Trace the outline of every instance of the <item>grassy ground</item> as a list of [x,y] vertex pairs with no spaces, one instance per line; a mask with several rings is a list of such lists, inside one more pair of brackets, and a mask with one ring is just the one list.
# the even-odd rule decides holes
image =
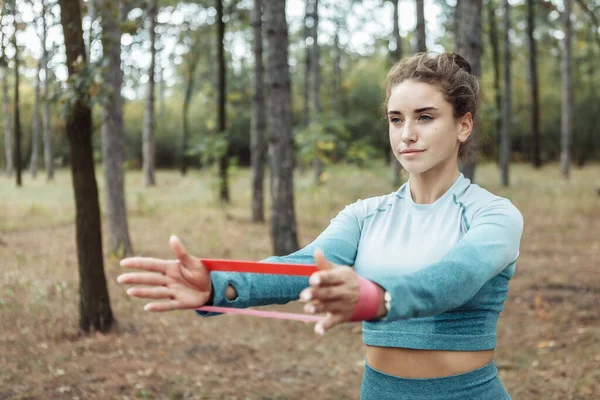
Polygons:
[[[34,182],[26,176],[23,189],[16,189],[12,180],[0,179],[0,399],[288,399],[307,398],[330,399],[357,399],[363,367],[363,349],[359,326],[346,324],[318,339],[312,332],[312,324],[234,316],[202,319],[187,311],[156,315],[143,312],[143,301],[129,299],[115,277],[121,272],[116,258],[106,255],[105,268],[117,329],[112,334],[83,336],[77,334],[78,306],[78,282],[74,234],[72,194],[69,171],[58,171],[55,182],[48,185],[42,176]],[[499,187],[496,166],[484,165],[477,170],[478,183],[491,191],[510,198],[522,212],[526,221],[520,260],[498,328],[497,361],[503,381],[514,399],[588,399],[600,395],[600,198],[600,165],[574,171],[569,182],[560,179],[558,165],[547,166],[538,172],[523,164],[512,167],[512,187],[507,189]],[[270,255],[269,226],[250,223],[248,171],[238,171],[232,180],[232,204],[224,209],[215,200],[210,176],[194,173],[182,179],[176,172],[158,172],[156,188],[142,188],[139,172],[129,172],[126,179],[130,229],[136,254],[169,258],[168,236],[176,232],[194,254],[206,257],[260,259]],[[297,211],[302,246],[311,241],[343,206],[355,200],[390,192],[387,169],[360,170],[340,167],[329,170],[329,182],[319,189],[311,186],[311,174],[296,179]],[[298,303],[276,308],[300,311]]]

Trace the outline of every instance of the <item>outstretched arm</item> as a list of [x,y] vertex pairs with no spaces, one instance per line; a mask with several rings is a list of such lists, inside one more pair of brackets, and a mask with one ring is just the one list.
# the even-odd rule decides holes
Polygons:
[[[518,256],[523,226],[523,220],[519,211],[506,199],[497,199],[484,207],[474,215],[471,227],[459,242],[438,262],[432,264],[415,273],[404,275],[383,277],[371,279],[378,287],[381,303],[377,317],[382,317],[387,321],[434,315],[453,309],[467,302],[479,291],[484,284],[510,265],[515,263]],[[316,327],[323,332],[337,324],[348,320],[354,309],[359,293],[354,272],[348,268],[333,268],[329,266],[314,274],[310,279],[311,287],[303,291],[301,297],[310,302],[305,306],[305,311],[311,313],[330,312],[332,316]],[[382,294],[385,289],[392,298],[387,314]]]
[[[220,306],[242,308],[273,304],[282,304],[298,299],[301,291],[308,286],[308,277],[303,277],[267,274],[254,274],[223,272],[212,272],[211,277],[214,292],[213,305]],[[314,252],[316,248],[322,249],[328,259],[343,265],[354,265],[360,234],[362,222],[358,208],[359,202],[346,207],[336,217],[332,219],[329,225],[314,241],[302,249],[286,256],[275,256],[267,258],[264,262],[311,264],[315,263]],[[204,312],[198,312],[199,315],[208,316],[217,314]]]

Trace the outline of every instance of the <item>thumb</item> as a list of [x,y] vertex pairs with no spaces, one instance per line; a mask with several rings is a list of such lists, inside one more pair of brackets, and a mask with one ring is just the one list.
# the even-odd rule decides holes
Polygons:
[[193,265],[193,258],[187,252],[184,246],[178,237],[174,235],[171,235],[169,242],[172,251],[181,264],[185,266],[189,267]]
[[335,264],[329,261],[325,258],[325,256],[322,251],[318,248],[317,248],[314,253],[314,257],[316,265],[319,270],[330,270],[335,268]]

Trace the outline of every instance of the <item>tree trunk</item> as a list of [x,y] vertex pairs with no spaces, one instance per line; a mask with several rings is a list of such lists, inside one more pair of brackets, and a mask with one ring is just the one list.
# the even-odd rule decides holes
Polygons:
[[568,179],[570,174],[571,153],[572,117],[572,78],[571,74],[572,66],[572,35],[571,12],[572,0],[565,0],[563,16],[564,20],[564,35],[561,64],[562,96],[561,119],[561,171],[563,176]]
[[8,178],[12,177],[14,162],[13,163],[12,131],[11,120],[10,103],[8,81],[8,68],[6,65],[3,69],[2,85],[3,97],[4,130],[5,138],[6,173]]
[[298,249],[297,228],[294,207],[292,128],[291,95],[291,85],[288,61],[288,30],[285,11],[285,0],[271,0],[264,3],[265,17],[264,21],[267,35],[267,78],[268,96],[267,121],[270,159],[272,207],[271,232],[273,243],[273,251],[275,255],[284,255],[292,253]]
[[18,187],[22,186],[22,169],[21,146],[21,139],[22,135],[20,119],[19,79],[19,72],[20,62],[16,35],[17,29],[17,18],[16,3],[13,3],[13,19],[14,23],[13,46],[15,50],[14,59],[15,63],[14,76],[14,134],[15,138],[14,149],[14,158],[16,177],[16,184]]
[[[311,90],[312,108],[312,121],[321,121],[320,86],[320,50],[318,42],[319,8],[319,0],[313,0],[312,17],[313,22],[312,31],[313,42],[311,56],[311,82],[312,86]],[[320,155],[320,150],[316,147],[313,163],[314,181],[317,185],[321,183],[321,177],[324,170],[324,163]]]
[[504,6],[504,13],[503,17],[504,25],[504,87],[502,121],[500,156],[501,172],[501,184],[506,187],[509,186],[509,168],[511,144],[510,135],[511,123],[511,60],[509,34],[510,32],[510,5],[508,0],[503,0]]
[[494,0],[488,0],[487,4],[488,22],[490,27],[489,32],[489,37],[492,54],[492,60],[494,77],[493,81],[495,104],[495,111],[493,115],[495,130],[496,148],[494,152],[495,158],[499,163],[499,150],[501,146],[500,140],[501,136],[501,122],[502,104],[500,88],[500,60],[498,38],[498,33],[495,12],[495,7]]
[[[225,134],[226,126],[226,86],[225,75],[226,69],[225,65],[224,48],[225,24],[223,20],[223,0],[217,0],[217,49],[218,77],[217,81],[218,91],[218,103],[217,107],[218,131],[221,135]],[[219,160],[219,174],[220,200],[225,203],[229,203],[230,199],[228,184],[228,145],[226,145],[224,151]]]
[[151,59],[150,66],[148,70],[148,84],[146,96],[146,101],[144,113],[143,140],[143,186],[153,186],[156,184],[155,175],[155,145],[154,132],[155,118],[154,113],[155,93],[155,76],[156,48],[156,29],[157,7],[157,0],[149,0],[148,14],[150,37],[150,45]]
[[332,81],[333,85],[332,90],[332,111],[335,116],[341,116],[342,114],[343,95],[341,87],[341,58],[342,50],[340,49],[339,38],[339,32],[341,29],[338,22],[336,25],[336,31],[334,35],[333,56],[333,77]]
[[[194,83],[194,79],[197,62],[196,58],[196,54],[191,54],[188,66],[188,74],[183,107],[183,126],[182,149],[180,172],[184,177],[187,172],[187,157],[186,153],[188,148],[188,139],[190,135],[189,130],[189,106],[191,101]],[[190,49],[190,52],[195,52],[197,49]]]
[[[82,90],[69,109],[66,124],[66,131],[70,146],[70,161],[76,209],[76,238],[80,280],[80,319],[79,328],[86,333],[93,329],[105,332],[111,329],[113,319],[104,271],[101,232],[100,214],[92,146],[92,118],[90,106],[85,101],[86,94]],[[85,49],[81,19],[80,4],[78,0],[59,0],[61,12],[61,23],[63,28],[69,77],[73,78],[86,66]]]
[[254,39],[253,45],[254,59],[254,91],[252,99],[251,140],[252,189],[252,208],[251,213],[253,222],[262,222],[265,220],[264,215],[264,166],[266,153],[265,132],[265,108],[264,85],[264,72],[262,38],[262,0],[254,0],[254,9],[252,10],[251,21]]
[[103,106],[102,143],[106,193],[106,212],[108,219],[109,241],[109,251],[121,257],[132,254],[132,247],[128,229],[127,214],[124,187],[124,173],[123,169],[124,157],[124,144],[125,138],[123,124],[123,109],[121,91],[122,83],[121,60],[121,34],[119,12],[119,1],[104,1],[101,5],[103,59],[109,62],[104,71],[104,82],[108,89],[107,98]]
[[37,173],[39,154],[40,121],[40,95],[41,87],[40,89],[41,82],[40,73],[43,60],[40,58],[36,72],[34,96],[34,101],[32,131],[32,142],[30,164],[30,171],[32,178],[36,177]]
[[304,35],[305,56],[304,75],[303,100],[303,125],[306,126],[310,123],[310,95],[309,90],[310,86],[311,60],[311,48],[307,42],[312,32],[309,28],[308,23],[309,18],[311,18],[311,8],[310,1],[305,1],[305,11],[303,35]]
[[536,42],[534,37],[535,25],[535,21],[534,0],[527,0],[527,7],[528,11],[527,20],[527,32],[528,42],[529,62],[528,67],[530,85],[531,117],[530,127],[532,138],[532,159],[533,165],[537,168],[541,167],[542,163],[541,158],[540,135],[539,128],[539,100],[538,91],[537,68],[537,55]]
[[417,52],[423,52],[427,51],[426,40],[425,18],[424,15],[424,0],[416,0],[416,16],[417,22],[416,26],[417,46]]
[[[390,57],[393,64],[401,60],[403,56],[402,46],[399,28],[399,0],[392,0],[394,9],[393,14],[393,30],[392,37],[390,41]],[[392,181],[392,186],[395,188],[399,187],[401,183],[401,165],[390,147],[390,166]]]
[[[481,75],[481,57],[482,51],[481,26],[482,0],[457,0],[454,19],[455,27],[455,52],[464,57],[471,65],[473,75],[479,78]],[[465,177],[474,182],[475,166],[475,160],[471,160],[460,165],[461,170]],[[477,130],[478,122],[476,117],[475,125],[471,135],[473,140],[477,143],[478,137]]]
[[46,9],[46,0],[42,0],[42,10],[43,38],[42,42],[43,51],[42,55],[44,76],[43,101],[43,112],[42,116],[43,132],[44,154],[44,162],[47,180],[48,181],[53,180],[54,174],[54,169],[52,145],[52,137],[50,128],[51,122],[50,108],[49,93],[50,95],[49,86],[50,84],[48,62],[49,57],[46,42],[47,36]]

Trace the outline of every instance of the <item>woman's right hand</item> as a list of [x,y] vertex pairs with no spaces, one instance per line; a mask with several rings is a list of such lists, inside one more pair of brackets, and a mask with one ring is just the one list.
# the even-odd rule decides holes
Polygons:
[[143,270],[147,272],[129,272],[121,275],[116,279],[120,284],[137,285],[143,285],[147,287],[132,287],[127,290],[127,294],[133,297],[161,300],[168,300],[161,302],[151,302],[145,305],[144,310],[156,312],[184,309],[194,309],[205,305],[211,297],[212,287],[209,270],[205,267],[199,259],[187,253],[181,241],[175,236],[171,236],[169,244],[177,260],[169,260],[141,257],[134,257],[123,259],[120,264],[123,268]]

